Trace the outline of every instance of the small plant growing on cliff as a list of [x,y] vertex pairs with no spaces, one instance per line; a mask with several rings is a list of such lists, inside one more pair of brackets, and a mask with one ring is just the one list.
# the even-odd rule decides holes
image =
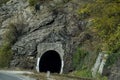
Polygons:
[[3,37],[3,41],[2,45],[0,49],[0,66],[1,68],[6,67],[8,67],[12,56],[11,44],[12,46],[15,42],[17,38],[15,26],[12,24],[11,23],[8,27],[8,30],[4,33]]
[[100,74],[97,74],[96,79],[97,80],[107,80],[109,79],[105,76],[101,76]]
[[91,71],[89,70],[79,70],[74,72],[73,71],[73,75],[81,77],[92,78]]
[[25,25],[24,25],[22,20],[18,19],[16,20],[18,21],[9,24],[6,31],[3,35],[2,37],[3,41],[2,46],[0,48],[0,66],[1,68],[6,67],[8,67],[12,57],[12,53],[13,53],[11,49],[11,46],[17,41],[18,37],[22,34],[22,30]]
[[82,64],[80,64],[84,61],[83,60],[88,53],[88,52],[85,51],[79,48],[78,47],[77,51],[73,56],[73,65],[76,70],[80,70],[78,69],[82,68]]
[[36,4],[38,0],[28,0],[30,6],[34,6]]
[[3,41],[9,43],[10,46],[11,44],[12,46],[13,42],[14,44],[17,39],[17,32],[16,27],[12,22],[10,25],[9,23],[8,30],[4,33],[3,37]]
[[7,67],[8,67],[12,56],[12,51],[9,43],[4,43],[0,49],[0,68]]
[[28,0],[30,6],[35,6],[35,4],[37,4],[39,2],[43,2],[48,1],[50,0]]

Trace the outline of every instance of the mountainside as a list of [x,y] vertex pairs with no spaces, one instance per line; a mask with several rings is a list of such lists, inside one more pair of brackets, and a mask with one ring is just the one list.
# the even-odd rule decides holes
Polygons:
[[[34,68],[36,63],[37,49],[37,45],[41,43],[54,43],[58,42],[62,43],[64,48],[65,48],[66,57],[65,59],[69,59],[71,60],[66,60],[69,67],[65,67],[68,68],[72,65],[71,64],[72,60],[71,59],[72,57],[72,53],[74,53],[75,45],[79,45],[77,44],[79,43],[75,44],[77,42],[73,42],[75,36],[82,32],[81,27],[78,26],[79,21],[74,13],[74,5],[76,8],[76,5],[71,3],[65,4],[62,2],[49,2],[49,5],[46,4],[48,3],[44,3],[40,5],[41,8],[39,12],[35,12],[33,8],[30,8],[29,3],[24,0],[22,1],[10,1],[6,4],[1,7],[1,17],[3,20],[2,24],[1,25],[1,35],[5,34],[5,39],[7,38],[10,42],[12,46],[13,53],[14,55],[12,59],[11,64],[12,67],[31,68],[33,69]],[[15,31],[11,32],[9,33],[15,33],[15,35],[10,34],[10,35],[6,33],[6,30],[8,33],[8,27],[12,25]],[[71,57],[69,57],[67,58],[67,55],[70,55]],[[4,36],[3,38],[3,43],[4,41]],[[87,36],[85,35],[83,34],[83,36]],[[12,31],[11,28],[9,29]],[[76,39],[79,40],[79,39],[80,38]],[[11,39],[12,41],[9,40]],[[33,57],[32,59],[30,58]],[[69,9],[70,7],[70,11]],[[8,38],[9,37],[11,38]],[[2,39],[1,40],[2,42]]]
[[[7,66],[11,68],[16,68],[16,67],[24,69],[35,69],[38,64],[40,65],[40,61],[36,62],[41,58],[42,60],[42,55],[48,51],[54,51],[58,50],[59,56],[60,54],[61,64],[61,68],[59,72],[67,73],[77,71],[82,73],[80,74],[87,75],[84,77],[91,77],[92,74],[91,69],[93,68],[99,53],[104,52],[109,55],[108,59],[104,59],[103,54],[101,61],[102,63],[102,60],[107,60],[106,64],[104,68],[103,75],[108,77],[109,80],[119,80],[120,75],[118,75],[120,72],[120,68],[119,62],[120,58],[119,51],[120,46],[119,45],[120,41],[119,36],[120,35],[119,31],[120,23],[119,24],[120,18],[120,8],[119,10],[120,5],[119,0],[114,2],[115,1],[111,2],[109,0],[105,1],[105,0],[100,1],[98,0],[93,1],[85,0],[87,1],[81,0],[57,0],[43,1],[41,0],[37,2],[33,3],[32,0],[11,0],[7,1],[5,0],[5,2],[1,0],[0,7],[0,48],[0,67],[4,67]],[[38,6],[38,8],[35,7]]]

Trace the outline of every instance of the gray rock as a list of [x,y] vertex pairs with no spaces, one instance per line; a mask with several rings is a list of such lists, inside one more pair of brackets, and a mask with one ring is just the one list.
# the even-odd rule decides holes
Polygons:
[[[52,44],[57,43],[61,43],[63,52],[65,53],[63,57],[62,57],[64,61],[64,67],[63,72],[68,72],[72,70],[72,56],[74,52],[75,54],[76,49],[81,42],[89,39],[90,38],[89,34],[81,34],[84,29],[85,31],[86,22],[82,21],[81,22],[79,20],[76,15],[76,11],[77,7],[76,4],[68,2],[70,3],[68,4],[62,4],[60,3],[65,3],[64,0],[54,0],[53,2],[51,1],[45,4],[46,3],[41,4],[43,7],[39,12],[35,13],[34,9],[32,9],[28,6],[28,2],[25,1],[27,0],[10,0],[7,4],[3,5],[0,9],[0,15],[1,23],[2,23],[0,27],[0,37],[1,37],[3,33],[11,21],[12,21],[15,23],[19,23],[18,26],[22,25],[22,29],[17,28],[22,34],[18,36],[17,41],[12,45],[13,55],[10,65],[12,67],[18,67],[26,69],[32,69],[36,67],[36,63],[38,55],[38,48],[37,50],[38,44],[40,47],[40,44],[45,43],[45,44],[48,43]],[[52,2],[52,7],[49,7],[49,6]],[[53,48],[55,47],[53,44]],[[1,38],[0,41],[2,41]]]

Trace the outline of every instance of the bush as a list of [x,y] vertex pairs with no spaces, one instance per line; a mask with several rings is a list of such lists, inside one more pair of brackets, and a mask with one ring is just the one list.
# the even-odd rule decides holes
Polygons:
[[105,65],[106,68],[112,66],[114,63],[118,61],[120,56],[120,52],[116,53],[113,53],[109,55]]
[[96,80],[108,80],[108,79],[106,76],[102,76],[99,74],[98,73],[95,79]]
[[[35,6],[36,3],[38,2],[39,3],[39,2],[44,2],[48,0],[28,0],[30,6]],[[48,1],[49,1],[49,0]]]
[[[99,74],[97,74],[95,78],[92,77],[92,75],[91,70],[83,69],[85,70],[81,70],[75,71],[71,74],[78,77],[80,77],[87,78],[91,80],[108,80],[109,79],[105,76],[103,76]],[[93,78],[93,79],[92,79],[92,78]]]
[[11,47],[15,42],[17,38],[16,35],[17,37],[16,32],[16,30],[14,25],[12,24],[10,24],[7,31],[4,33],[3,37],[3,41],[2,45],[0,49],[0,66],[1,68],[6,67],[8,67],[10,63],[12,55],[12,52]]
[[79,71],[75,71],[73,74],[73,75],[81,77],[89,78],[93,78],[92,77],[91,71],[87,70],[77,70]]
[[7,67],[9,67],[10,62],[12,57],[12,53],[11,46],[17,41],[17,37],[18,38],[21,31],[22,26],[17,24],[18,23],[10,23],[8,27],[8,29],[4,34],[2,38],[3,38],[3,42],[1,47],[0,50],[0,68]]
[[3,37],[3,41],[2,45],[0,49],[0,68],[7,67],[9,66],[11,60],[12,54],[11,46],[14,44],[17,38],[16,35],[17,37],[16,32],[16,30],[14,25],[12,24],[10,24],[7,31],[4,33]]
[[34,6],[36,4],[38,0],[28,0],[30,6]]
[[12,51],[9,43],[4,43],[2,47],[0,49],[0,68],[8,67],[12,56]]
[[88,53],[88,52],[85,51],[79,48],[78,47],[77,51],[73,56],[73,67],[77,70],[84,68],[83,67],[82,63],[84,62],[84,59]]

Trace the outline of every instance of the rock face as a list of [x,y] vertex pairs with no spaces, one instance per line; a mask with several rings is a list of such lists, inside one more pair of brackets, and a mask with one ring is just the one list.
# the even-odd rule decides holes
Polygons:
[[[0,19],[2,24],[0,26],[0,36],[2,36],[5,32],[10,23],[11,22],[18,23],[16,22],[23,24],[22,27],[21,31],[22,33],[18,38],[14,45],[13,44],[12,49],[14,53],[14,55],[11,61],[11,67],[17,67],[29,69],[32,69],[36,67],[37,61],[38,52],[39,52],[37,47],[40,46],[41,43],[61,43],[62,47],[64,51],[64,58],[63,56],[64,62],[64,67],[63,72],[68,72],[73,69],[72,68],[71,63],[72,65],[72,56],[75,51],[76,48],[79,43],[77,42],[76,41],[80,39],[75,37],[77,36],[82,32],[82,25],[77,23],[80,23],[76,16],[75,11],[74,9],[77,7],[76,4],[70,3],[70,2],[64,5],[60,0],[60,4],[62,4],[62,6],[57,6],[61,8],[53,8],[53,7],[58,5],[57,1],[49,2],[50,6],[45,3],[41,4],[40,9],[40,11],[36,13],[35,12],[34,10],[30,9],[28,2],[25,1],[27,0],[19,0],[21,1],[15,0],[11,0],[1,7],[0,8]],[[2,42],[2,38],[0,38],[1,43]],[[51,3],[53,4],[55,5],[51,5]],[[73,39],[75,38],[77,39],[75,40]],[[52,45],[51,47],[53,47]]]
[[[13,57],[10,64],[10,67],[17,67],[27,69],[33,69],[35,68],[37,64],[38,56],[40,56],[40,54],[45,54],[40,52],[45,52],[50,49],[58,51],[64,62],[62,67],[63,67],[63,72],[65,72],[65,73],[73,70],[72,63],[72,57],[76,50],[78,46],[79,45],[83,42],[92,38],[92,36],[85,32],[84,32],[87,26],[88,26],[92,23],[85,21],[83,21],[79,20],[77,15],[76,14],[76,9],[79,7],[77,3],[78,2],[81,0],[74,0],[77,2],[69,2],[65,4],[64,5],[64,0],[57,0],[49,1],[46,3],[42,3],[40,6],[40,11],[39,11],[36,13],[34,9],[30,7],[28,2],[25,1],[27,0],[10,0],[10,1],[0,7],[0,47],[4,39],[2,37],[8,28],[9,24],[12,23],[17,24],[17,30],[18,30],[20,34],[17,38],[17,41],[13,44],[12,49],[14,53]],[[109,78],[111,80],[119,80],[119,78],[120,78],[118,74],[120,70],[119,71],[120,68],[119,61],[118,61],[111,71]],[[60,44],[60,48],[58,48],[59,46]],[[113,73],[112,72],[115,72],[115,74]],[[62,68],[61,70],[62,73]]]

